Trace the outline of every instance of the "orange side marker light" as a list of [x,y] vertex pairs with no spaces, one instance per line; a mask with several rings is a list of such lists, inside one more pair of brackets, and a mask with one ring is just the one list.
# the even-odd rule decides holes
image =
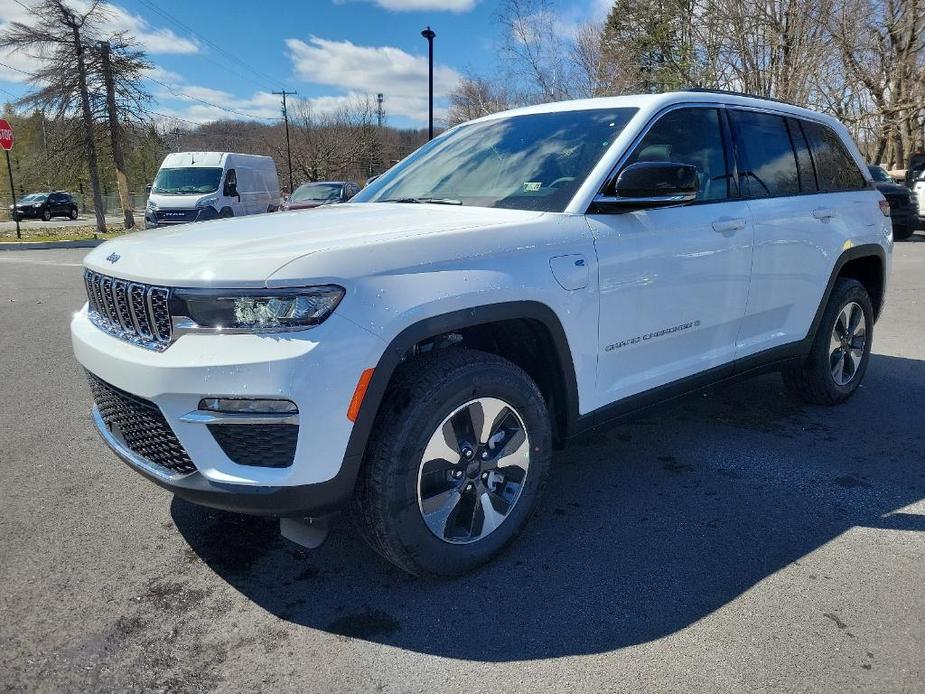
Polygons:
[[347,417],[350,421],[355,423],[374,371],[374,368],[368,368],[362,372],[359,379],[354,393],[347,411]]

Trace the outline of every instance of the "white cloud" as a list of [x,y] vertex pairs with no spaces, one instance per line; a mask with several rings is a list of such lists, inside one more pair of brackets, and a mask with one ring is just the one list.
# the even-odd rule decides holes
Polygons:
[[[135,37],[147,52],[154,54],[190,54],[199,52],[199,45],[191,39],[179,36],[170,29],[155,27],[139,15],[133,14],[118,5],[110,3],[103,3],[102,7],[107,16],[101,38],[105,38],[106,34],[125,32]],[[32,19],[32,13],[25,8],[35,4],[35,0],[25,0],[22,5],[14,0],[0,0],[0,28],[4,23],[16,21],[29,24]],[[81,11],[90,5],[86,0],[71,0],[70,5]]]
[[[385,9],[393,11],[445,11],[457,13],[471,11],[479,0],[364,0],[373,3]],[[338,0],[339,4],[348,0]]]
[[[391,46],[360,46],[347,41],[333,41],[312,36],[307,42],[290,38],[286,42],[296,75],[306,82],[336,87],[345,93],[334,97],[325,97],[328,101],[318,101],[319,107],[333,99],[383,92],[386,110],[389,115],[406,117],[420,122],[427,119],[427,95],[428,61],[426,56],[416,56]],[[434,85],[435,99],[444,99],[460,80],[460,74],[448,66],[434,65]]]

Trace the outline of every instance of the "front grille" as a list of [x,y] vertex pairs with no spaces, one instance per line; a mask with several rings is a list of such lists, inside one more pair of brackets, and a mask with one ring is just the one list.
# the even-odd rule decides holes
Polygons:
[[159,210],[154,213],[154,219],[160,223],[184,223],[196,221],[200,212],[197,208],[192,210]]
[[160,410],[154,403],[116,388],[87,371],[90,386],[96,406],[104,422],[113,434],[121,438],[129,449],[147,461],[175,474],[188,474],[196,471],[196,467],[170,427]]
[[291,424],[212,424],[207,427],[223,451],[233,462],[242,465],[280,468],[292,465],[300,426]]
[[121,339],[151,350],[162,351],[169,346],[172,335],[172,322],[168,305],[169,292],[167,288],[129,282],[85,269],[84,277],[89,304],[89,317],[97,327]]

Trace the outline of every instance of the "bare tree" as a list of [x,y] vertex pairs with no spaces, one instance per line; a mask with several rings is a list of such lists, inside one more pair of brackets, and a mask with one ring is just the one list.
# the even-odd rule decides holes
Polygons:
[[[96,122],[107,122],[116,170],[116,176],[124,210],[129,208],[126,176],[120,140],[121,120],[142,121],[145,106],[150,97],[140,86],[140,79],[151,66],[130,37],[120,34],[110,37],[111,50],[102,51],[98,41],[107,36],[108,9],[100,0],[83,3],[76,10],[63,0],[43,0],[33,11],[33,23],[12,22],[0,35],[0,48],[22,52],[35,59],[40,68],[30,77],[35,89],[17,104],[52,113],[57,120],[68,121],[73,114],[79,114],[83,149],[91,187],[98,231],[105,232],[105,215],[99,171],[96,131]],[[126,225],[131,226],[131,211],[126,213]]]
[[449,125],[454,125],[507,109],[514,105],[514,100],[506,90],[503,84],[497,84],[480,77],[464,77],[449,96],[450,105],[447,120]]

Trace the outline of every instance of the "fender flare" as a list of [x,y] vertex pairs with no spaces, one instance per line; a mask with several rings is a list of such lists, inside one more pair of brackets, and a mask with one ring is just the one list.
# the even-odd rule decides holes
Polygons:
[[577,382],[572,355],[564,330],[556,313],[548,305],[534,301],[515,301],[480,306],[447,313],[424,319],[402,330],[387,346],[375,368],[349,439],[343,463],[344,468],[352,468],[351,480],[355,479],[387,388],[404,355],[416,344],[431,337],[483,324],[516,319],[533,319],[543,324],[551,336],[559,368],[563,377],[566,418],[565,423],[568,429],[578,416]]
[[836,261],[805,340],[805,345],[811,345],[815,336],[836,281],[845,265],[854,260],[866,257],[876,257],[880,262],[881,270],[883,274],[884,288],[886,280],[885,274],[886,270],[886,252],[880,244],[871,243],[858,245],[845,250]]

